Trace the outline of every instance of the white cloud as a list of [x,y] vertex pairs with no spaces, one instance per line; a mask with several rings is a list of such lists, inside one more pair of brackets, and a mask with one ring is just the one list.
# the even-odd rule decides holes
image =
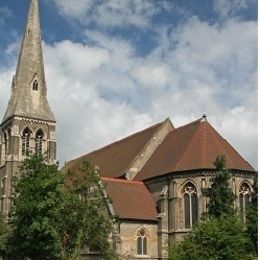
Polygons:
[[54,0],[61,14],[65,14],[68,17],[75,17],[81,19],[89,12],[93,4],[93,0],[77,0],[77,3],[74,2],[76,1],[66,0]]
[[226,18],[231,15],[235,15],[238,12],[248,8],[254,1],[255,0],[215,0],[213,4],[213,8],[216,13],[222,18]]
[[158,1],[158,2],[150,0],[103,0],[99,1],[87,0],[78,0],[76,5],[72,0],[52,0],[57,6],[59,10],[60,14],[67,18],[72,18],[78,21],[83,24],[89,24],[94,23],[99,26],[107,28],[112,27],[116,27],[133,26],[142,28],[150,26],[150,22],[153,16],[161,10],[168,11],[173,9],[173,5],[166,0]]
[[5,19],[12,17],[13,15],[12,11],[7,7],[6,6],[2,6],[2,8],[0,5],[0,25],[3,25],[5,23]]

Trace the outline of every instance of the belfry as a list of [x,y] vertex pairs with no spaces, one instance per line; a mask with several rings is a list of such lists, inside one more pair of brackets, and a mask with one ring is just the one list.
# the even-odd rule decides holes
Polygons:
[[10,200],[12,191],[11,186],[11,179],[16,174],[19,165],[28,155],[36,153],[39,154],[45,154],[50,162],[55,161],[56,155],[55,119],[48,102],[47,97],[47,88],[45,78],[41,37],[39,6],[38,0],[30,0],[29,10],[17,66],[16,73],[13,77],[11,88],[11,94],[5,114],[0,125],[0,171],[1,193],[1,211],[6,217],[10,209]]

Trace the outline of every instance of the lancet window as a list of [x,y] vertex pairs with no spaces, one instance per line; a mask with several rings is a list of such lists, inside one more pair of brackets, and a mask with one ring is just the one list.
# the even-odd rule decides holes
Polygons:
[[1,182],[1,195],[5,195],[6,193],[6,177],[3,177],[2,181]]
[[137,255],[147,255],[147,237],[145,228],[142,228],[138,231],[137,236]]
[[41,155],[43,152],[43,140],[44,134],[42,130],[41,129],[36,132],[35,141],[35,152],[37,155]]
[[191,183],[187,183],[184,188],[184,212],[185,224],[185,228],[190,228],[195,224],[198,219],[198,203],[197,192],[195,186]]
[[251,198],[251,190],[248,184],[247,183],[243,183],[240,187],[239,192],[239,206],[241,214],[242,217],[244,222],[246,221],[246,212],[248,208]]
[[4,156],[8,155],[7,154],[7,151],[8,147],[7,149],[8,145],[8,140],[6,132],[4,132]]
[[35,79],[33,82],[33,87],[31,88],[35,91],[38,91],[38,87],[39,85],[37,80]]
[[30,142],[30,131],[27,127],[26,130],[25,128],[22,134],[22,155],[25,156],[29,156]]

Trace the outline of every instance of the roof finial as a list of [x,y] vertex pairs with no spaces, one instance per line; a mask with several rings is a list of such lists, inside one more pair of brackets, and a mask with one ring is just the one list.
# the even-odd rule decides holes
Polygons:
[[207,116],[205,112],[202,116],[202,121],[207,121]]

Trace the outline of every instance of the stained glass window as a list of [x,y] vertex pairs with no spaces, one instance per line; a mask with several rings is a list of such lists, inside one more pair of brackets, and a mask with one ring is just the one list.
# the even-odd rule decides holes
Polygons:
[[137,255],[147,255],[147,241],[146,232],[144,228],[143,228],[139,230],[137,234]]
[[42,130],[41,129],[37,131],[35,138],[35,152],[37,155],[41,155],[43,151],[43,138],[44,134]]
[[22,137],[22,154],[23,156],[27,156],[29,155],[30,143],[30,131],[27,127],[23,132]]
[[245,223],[246,220],[246,212],[250,202],[251,198],[251,190],[248,184],[247,183],[243,183],[240,187],[239,194],[239,207],[242,218]]
[[185,228],[190,228],[194,225],[198,218],[198,201],[196,189],[194,185],[190,183],[189,183],[185,185],[184,190],[184,212],[185,224]]

